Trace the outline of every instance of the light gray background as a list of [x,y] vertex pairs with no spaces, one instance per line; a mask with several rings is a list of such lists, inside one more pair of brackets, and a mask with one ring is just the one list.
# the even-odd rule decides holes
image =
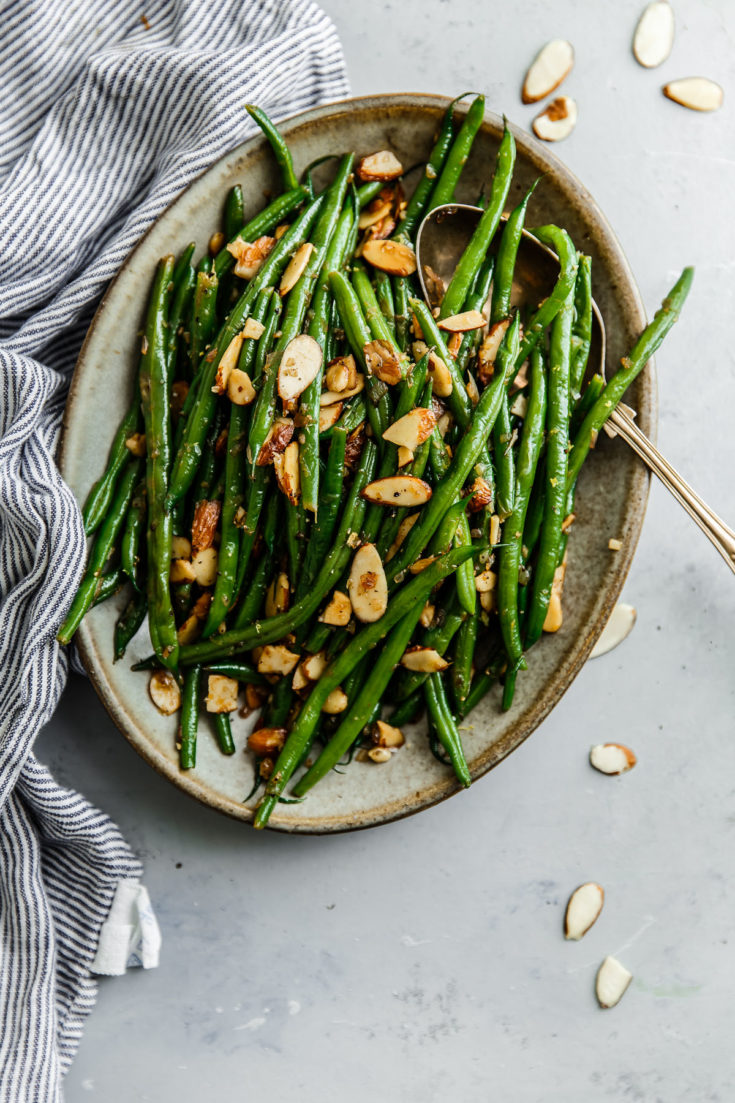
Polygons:
[[[79,789],[116,819],[146,864],[145,877],[165,935],[161,968],[105,982],[66,1086],[68,1101],[175,1100],[192,1103],[222,1095],[324,1103],[537,1101],[560,1100],[728,1101],[735,1098],[731,1013],[735,975],[733,844],[735,837],[733,690],[735,578],[672,499],[656,484],[625,598],[638,607],[638,626],[621,649],[588,665],[540,731],[473,790],[407,821],[356,835],[317,839],[259,835],[192,802],[152,773],[117,733],[85,680],[75,677],[37,750],[62,781]],[[684,263],[696,264],[696,279],[684,315],[659,356],[660,446],[716,510],[735,520],[733,327],[735,271],[733,124],[735,6],[731,0],[676,0],[677,39],[672,58],[657,72],[639,69],[629,53],[639,0],[524,2],[326,0],[343,40],[354,92],[483,90],[491,108],[529,125],[535,109],[520,106],[519,85],[534,51],[550,37],[567,36],[577,48],[577,65],[564,88],[580,104],[577,131],[555,150],[587,185],[617,230],[651,313]],[[568,893],[586,879],[597,879],[608,893],[604,913],[582,944],[565,944],[560,929]],[[714,117],[690,113],[661,97],[663,81],[691,74],[711,75],[726,87],[725,108]],[[592,994],[596,967],[608,952],[617,955],[636,976],[619,1008],[600,1012]],[[598,775],[586,763],[591,742],[625,740],[640,756],[635,771],[617,780]]]

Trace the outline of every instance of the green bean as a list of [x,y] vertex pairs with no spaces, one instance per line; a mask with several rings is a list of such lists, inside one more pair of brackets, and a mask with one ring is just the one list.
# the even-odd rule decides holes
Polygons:
[[573,439],[584,419],[604,390],[605,380],[601,374],[595,374],[590,379],[584,390],[575,404],[570,421],[570,435]]
[[107,600],[119,591],[125,583],[126,579],[123,571],[118,567],[102,575],[98,583],[92,605],[95,606],[102,603]]
[[[322,708],[330,692],[338,686],[360,660],[374,648],[398,622],[413,610],[420,610],[432,588],[456,568],[459,563],[472,554],[472,549],[460,549],[451,552],[433,563],[424,571],[413,579],[389,604],[381,619],[363,627],[322,675],[303,705],[266,786],[266,793],[258,807],[254,822],[255,828],[263,828],[297,765],[319,719]],[[299,789],[307,778],[315,780],[316,764],[299,784]]]
[[464,93],[451,101],[444,114],[438,134],[421,178],[408,203],[396,235],[412,240],[426,211],[432,191],[443,168],[452,146],[454,136],[453,115],[455,105],[469,93]]
[[[172,299],[169,316],[167,324],[168,328],[167,335],[168,355],[171,361],[170,372],[172,379],[176,378],[177,356],[179,345],[180,328],[185,319],[188,320],[190,304],[192,302],[198,277],[192,265],[188,264],[183,270],[178,280],[174,275]],[[185,375],[186,379],[191,376],[190,364],[185,360],[187,370]]]
[[546,433],[546,461],[544,485],[544,512],[539,547],[532,585],[532,594],[525,627],[525,642],[527,649],[540,637],[549,604],[554,573],[558,564],[562,525],[566,512],[568,451],[570,346],[572,317],[572,291],[554,320],[550,336]]
[[453,661],[450,671],[451,682],[454,696],[458,709],[463,707],[470,693],[473,666],[479,627],[479,619],[476,615],[465,619],[458,631],[456,638]]
[[577,398],[580,393],[588,361],[591,341],[592,325],[591,258],[580,253],[575,285],[574,306],[574,319],[572,324],[570,383],[572,397]]
[[364,264],[358,260],[352,265],[352,287],[359,301],[360,306],[370,331],[370,339],[384,341],[396,351],[403,370],[404,376],[407,369],[407,362],[405,357],[396,350],[394,335],[384,315]]
[[191,264],[194,253],[196,249],[196,242],[190,242],[181,253],[175,264],[173,274],[173,281],[175,288],[184,276],[186,270]]
[[[247,592],[238,605],[236,618],[233,627],[238,628],[255,620],[263,604],[267,588],[272,566],[269,556],[263,554],[258,561],[252,574]],[[277,502],[277,498],[273,494],[273,501]]]
[[326,439],[333,430],[338,428],[343,429],[349,434],[355,430],[365,421],[367,414],[365,400],[361,393],[345,404],[343,411],[339,419],[333,428],[326,433],[320,434],[320,440]]
[[528,203],[538,183],[536,179],[526,193],[520,204],[513,209],[505,224],[498,248],[492,292],[489,323],[495,324],[507,318],[511,311],[511,294],[517,256],[521,240]]
[[128,644],[136,634],[144,622],[147,612],[147,599],[145,594],[136,591],[120,615],[116,623],[114,635],[114,661],[121,659],[124,655]]
[[556,252],[560,263],[560,273],[552,292],[541,304],[532,316],[524,335],[516,360],[516,371],[520,368],[545,331],[551,324],[568,299],[575,285],[578,263],[578,256],[570,237],[566,232],[553,225],[548,225],[532,230],[533,235]]
[[85,535],[92,535],[102,522],[114,497],[118,477],[131,455],[125,442],[142,428],[142,417],[140,407],[140,400],[136,383],[136,393],[117,430],[110,449],[107,467],[103,475],[93,486],[89,493],[82,511]]
[[[362,209],[375,198],[379,195],[385,185],[383,181],[372,181],[360,185],[356,190],[356,203],[359,211]],[[354,247],[350,252],[354,252]]]
[[272,149],[281,172],[284,191],[295,189],[298,185],[291,154],[286,142],[265,112],[255,105],[247,104],[246,109],[251,117],[261,129],[271,145]]
[[473,680],[471,689],[463,705],[459,710],[459,718],[463,719],[472,712],[498,681],[498,675],[494,672],[485,671],[475,676]]
[[666,335],[677,320],[690,289],[694,273],[693,267],[685,268],[652,320],[635,343],[628,357],[622,359],[620,369],[607,384],[603,392],[585,418],[575,438],[569,458],[567,481],[567,490],[571,488],[577,477],[595,436],[620,401],[624,393],[658,348]]
[[333,270],[329,275],[330,285],[336,301],[340,317],[350,346],[355,357],[366,374],[366,388],[368,396],[367,413],[374,436],[379,442],[379,446],[383,448],[382,434],[391,422],[391,404],[385,385],[368,371],[364,350],[366,345],[371,342],[371,334],[362,312],[360,303],[351,285],[342,273]]
[[[488,254],[482,264],[476,277],[474,285],[463,306],[466,311],[474,310],[483,311],[493,283],[495,264],[495,258],[494,254]],[[481,339],[482,329],[464,333],[455,360],[456,370],[462,376]]]
[[461,312],[468,292],[483,262],[498,227],[510,186],[515,160],[515,139],[506,124],[498,153],[488,204],[454,272],[441,304],[440,317],[445,318]]
[[376,269],[374,275],[375,294],[390,335],[391,343],[395,343],[395,306],[390,276],[386,273]]
[[390,723],[395,726],[400,728],[402,725],[415,722],[418,718],[418,714],[423,708],[423,691],[417,690],[398,705],[390,716]]
[[57,634],[58,641],[63,644],[68,644],[88,610],[92,607],[100,587],[104,568],[112,553],[116,538],[123,525],[134,490],[140,476],[141,460],[132,460],[124,470],[115,493],[115,496],[105,516],[92,546],[87,566],[82,581],[64,621]]
[[202,668],[197,665],[186,670],[183,683],[181,712],[179,728],[179,761],[180,769],[185,770],[194,768],[196,764],[196,755],[199,703],[201,694]]
[[[502,521],[513,511],[515,491],[515,465],[512,444],[512,435],[508,394],[506,389],[503,395],[499,412],[492,433],[492,437],[495,461],[495,472],[497,503],[497,511]],[[517,312],[510,326],[508,327],[503,345],[503,356],[515,364],[520,341],[520,317]]]
[[[205,668],[208,674],[225,676],[234,679],[239,682],[259,686],[267,685],[266,679],[249,664],[244,662],[220,662],[211,664]],[[197,669],[196,666],[188,669]]]
[[409,304],[419,323],[427,345],[433,348],[446,365],[452,379],[452,390],[446,401],[459,426],[464,429],[468,426],[472,418],[473,406],[464,381],[458,370],[454,360],[449,353],[443,336],[429,308],[423,300],[411,298]]
[[459,131],[450,148],[426,205],[426,213],[441,205],[452,203],[458,181],[467,160],[475,138],[484,118],[485,96],[479,95],[471,104],[465,115]]
[[[262,236],[267,235],[279,225],[309,197],[308,188],[299,186],[281,195],[228,239],[230,244],[239,238],[251,242]],[[214,271],[220,280],[235,264],[235,257],[224,247],[217,255],[214,262]]]
[[[468,560],[458,568],[455,577],[457,595],[461,606],[467,613],[474,615],[476,608],[476,593],[473,561]],[[457,522],[454,539],[454,547],[470,546],[472,541],[468,519],[464,507],[460,512]]]
[[311,586],[321,564],[328,553],[336,523],[341,500],[347,433],[343,430],[335,427],[331,439],[324,482],[322,488],[319,505],[319,509],[314,522],[299,582],[296,588],[296,601],[300,598]]
[[400,350],[405,353],[408,345],[410,322],[409,298],[416,293],[414,281],[407,277],[393,277],[392,281],[394,304],[394,321],[396,341]]
[[292,587],[296,587],[300,579],[301,569],[302,552],[305,534],[305,517],[303,508],[300,502],[295,505],[284,498],[283,503],[285,514],[285,529],[290,581]]
[[233,755],[236,749],[232,735],[230,718],[230,714],[226,712],[224,713],[212,713],[212,717],[215,734],[220,751],[226,755]]
[[471,777],[464,753],[460,735],[448,705],[443,681],[438,673],[430,674],[424,686],[424,692],[428,713],[440,741],[450,759],[458,780],[466,789],[471,783]]
[[192,313],[189,325],[190,339],[189,345],[191,361],[192,373],[196,374],[199,370],[202,357],[208,345],[216,323],[216,311],[218,279],[215,273],[199,272],[196,276],[196,283],[192,303]]
[[[438,623],[424,632],[421,641],[421,646],[435,650],[440,656],[444,656],[457,634],[468,619],[466,612],[458,608],[456,598],[452,597],[445,608],[440,611]],[[402,702],[415,694],[424,683],[428,675],[424,673],[404,669],[397,680],[395,692],[395,701]]]
[[244,207],[243,192],[241,184],[235,184],[229,191],[225,200],[224,213],[224,230],[225,238],[229,242],[234,239],[244,224]]
[[[271,572],[274,549],[274,541],[280,506],[279,495],[271,494],[267,502],[264,525],[262,530],[265,546],[250,582],[247,592],[240,602],[233,627],[240,628],[254,620],[262,606]],[[236,592],[241,593],[246,570],[257,535],[257,518],[250,533],[246,526],[243,531],[243,541],[240,551]],[[248,512],[253,508],[258,518],[268,493],[267,469],[259,467],[250,488],[258,486],[257,490],[258,504],[254,506],[251,495]]]
[[145,489],[145,481],[143,478],[135,489],[129,507],[121,542],[121,565],[136,590],[141,591],[140,577],[140,548],[147,515],[147,507]]
[[510,668],[506,673],[503,688],[503,692],[501,708],[505,712],[511,708],[513,702],[518,671],[517,668]]
[[546,410],[546,374],[542,355],[538,345],[531,353],[531,379],[529,399],[519,450],[516,477],[516,494],[513,512],[506,521],[499,556],[498,585],[498,608],[500,625],[509,662],[513,666],[519,662],[523,653],[518,610],[518,581],[522,552],[523,534],[530,497],[542,448]]

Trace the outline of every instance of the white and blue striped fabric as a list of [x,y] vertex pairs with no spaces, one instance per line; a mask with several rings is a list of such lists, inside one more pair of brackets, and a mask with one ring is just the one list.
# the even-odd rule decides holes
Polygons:
[[311,0],[147,0],[144,6],[120,0],[0,0],[0,439],[0,1103],[52,1103],[62,1098],[61,1079],[72,1058],[97,989],[88,969],[118,880],[140,876],[140,866],[113,824],[77,794],[59,787],[31,753],[36,734],[51,716],[66,681],[67,658],[53,639],[81,576],[85,548],[79,509],[54,464],[66,391],[77,353],[101,292],[149,225],[196,174],[254,131],[242,105],[257,101],[276,119],[348,93],[341,47],[332,24]]

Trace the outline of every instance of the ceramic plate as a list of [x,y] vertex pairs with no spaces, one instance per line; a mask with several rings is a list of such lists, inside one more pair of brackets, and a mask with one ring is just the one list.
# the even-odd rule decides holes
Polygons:
[[[514,708],[502,714],[497,693],[491,693],[462,727],[466,753],[475,780],[499,763],[541,723],[581,669],[620,592],[633,555],[644,516],[648,485],[645,469],[621,442],[603,436],[580,477],[576,521],[570,543],[562,629],[533,648],[528,669],[518,681]],[[81,503],[100,472],[119,418],[130,397],[146,297],[157,259],[196,240],[202,248],[220,224],[224,195],[236,181],[243,185],[248,216],[255,213],[279,186],[271,153],[259,136],[230,152],[193,183],[157,221],[125,263],[101,303],[79,357],[67,409],[61,461],[62,471]],[[238,753],[229,759],[219,753],[204,717],[200,726],[196,770],[180,773],[175,749],[176,717],[161,717],[149,699],[146,673],[131,673],[130,664],[150,652],[146,629],[139,633],[122,662],[113,663],[113,626],[125,596],[119,595],[87,616],[77,636],[83,661],[106,708],[126,738],[157,771],[198,800],[239,819],[251,820],[254,801],[243,803],[252,783],[252,759],[244,750],[250,723],[235,716],[233,727]],[[527,226],[554,221],[569,230],[577,246],[593,256],[594,294],[607,324],[609,375],[645,323],[639,295],[617,239],[589,193],[545,147],[519,129],[514,131],[519,155],[508,206],[514,206],[535,178],[544,177],[531,198]],[[404,748],[387,765],[353,762],[343,773],[330,775],[302,804],[281,805],[270,821],[273,828],[293,832],[320,833],[360,828],[387,822],[430,806],[458,791],[450,771],[432,757],[421,729],[415,729]],[[424,161],[447,100],[439,96],[388,95],[355,99],[310,111],[281,125],[299,171],[321,155],[352,150],[361,155],[382,148],[392,148],[406,167]],[[456,199],[474,203],[491,176],[502,129],[502,120],[488,114],[476,141]],[[627,395],[643,430],[651,436],[655,421],[655,378],[650,365]],[[607,549],[611,536],[623,541],[620,552]]]

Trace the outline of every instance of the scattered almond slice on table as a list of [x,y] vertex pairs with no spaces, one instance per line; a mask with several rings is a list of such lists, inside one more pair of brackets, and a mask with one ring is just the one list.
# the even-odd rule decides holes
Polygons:
[[719,84],[707,78],[701,77],[689,77],[670,82],[663,86],[663,94],[671,100],[689,109],[702,112],[709,112],[717,110],[721,107],[724,97],[723,89]]
[[631,973],[614,957],[608,955],[600,966],[596,977],[595,992],[601,1008],[606,1009],[615,1007],[625,993],[633,978]]
[[609,652],[625,640],[632,630],[636,622],[637,612],[634,606],[624,603],[618,603],[614,608],[612,613],[600,636],[590,654],[590,659],[599,657]]
[[563,140],[571,134],[577,122],[577,108],[576,101],[568,96],[560,96],[552,101],[533,121],[532,126],[535,135],[542,140],[550,142]]
[[669,56],[673,46],[675,31],[674,11],[668,0],[656,0],[648,4],[641,15],[636,28],[633,41],[633,53],[640,65],[647,68],[653,68],[662,64]]
[[637,758],[633,751],[625,745],[613,743],[597,744],[591,748],[589,756],[590,764],[601,773],[616,776],[628,771],[636,765]]
[[574,65],[574,49],[568,41],[561,39],[554,39],[547,43],[536,56],[526,74],[522,89],[522,103],[528,104],[537,102],[553,92],[565,79]]
[[604,891],[598,883],[588,882],[578,887],[571,896],[568,902],[565,917],[564,931],[566,940],[580,940],[594,924],[601,913],[605,896]]

